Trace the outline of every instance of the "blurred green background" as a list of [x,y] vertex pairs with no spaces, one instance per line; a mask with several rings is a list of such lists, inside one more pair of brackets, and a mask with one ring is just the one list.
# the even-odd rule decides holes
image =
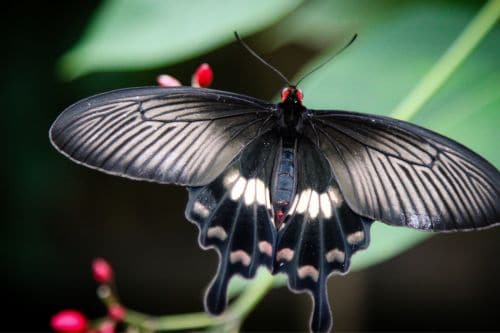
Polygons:
[[[216,73],[213,87],[271,100],[284,85],[277,76],[248,55],[233,39],[233,30],[238,30],[253,48],[291,78],[299,77],[345,44],[356,31],[360,38],[344,53],[302,82],[307,107],[326,109],[333,108],[388,115],[430,69],[484,4],[480,1],[233,1],[153,1],[111,0],[51,3],[35,2],[7,4],[1,24],[5,35],[1,97],[7,104],[2,113],[7,150],[3,162],[7,203],[1,226],[1,254],[5,311],[1,329],[7,331],[45,331],[51,315],[62,308],[77,308],[92,317],[102,316],[105,310],[96,297],[89,264],[95,256],[105,256],[115,267],[121,299],[129,307],[152,314],[186,313],[202,310],[202,294],[216,269],[217,255],[197,248],[197,229],[182,217],[187,194],[183,188],[130,181],[109,176],[75,165],[56,152],[49,144],[47,132],[53,119],[67,106],[81,98],[107,90],[131,86],[154,85],[157,74],[170,73],[188,85],[192,72],[202,62],[209,62]],[[376,225],[369,250],[354,257],[355,271],[346,276],[330,278],[329,286],[336,331],[449,330],[455,331],[500,330],[500,262],[500,228],[479,232],[439,235],[419,243],[427,234]],[[412,120],[460,141],[498,166],[500,161],[500,28],[497,24],[450,79]],[[246,331],[294,331],[307,329],[310,305],[307,295],[294,295],[285,288],[276,288],[258,305],[242,328]]]

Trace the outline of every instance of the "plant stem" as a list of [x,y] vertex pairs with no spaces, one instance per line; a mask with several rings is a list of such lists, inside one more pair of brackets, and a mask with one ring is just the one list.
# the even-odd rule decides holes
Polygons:
[[480,10],[459,36],[412,91],[395,109],[391,116],[399,119],[408,120],[413,117],[424,104],[442,87],[445,82],[451,75],[469,55],[494,25],[500,16],[500,0],[490,0]]
[[238,298],[233,304],[230,309],[231,314],[237,316],[242,322],[251,311],[272,287],[273,287],[276,277],[272,275],[266,270],[261,268],[257,276]]
[[239,325],[247,316],[255,306],[273,286],[275,278],[270,273],[263,269],[260,269],[256,277],[224,314],[218,317],[214,317],[202,312],[176,315],[172,315],[157,317],[149,316],[145,314],[131,310],[127,310],[127,314],[125,321],[127,324],[147,330],[156,331],[163,331],[200,328],[212,326],[223,326],[230,328]]
[[124,320],[127,324],[147,330],[156,331],[163,331],[200,328],[212,326],[223,323],[222,317],[213,317],[203,312],[155,317],[131,310],[127,308],[127,315]]
[[175,315],[171,315],[167,317],[159,318],[155,321],[155,325],[156,329],[161,330],[170,330],[189,329],[212,326],[217,324],[221,322],[220,318],[210,316],[203,312],[193,313]]

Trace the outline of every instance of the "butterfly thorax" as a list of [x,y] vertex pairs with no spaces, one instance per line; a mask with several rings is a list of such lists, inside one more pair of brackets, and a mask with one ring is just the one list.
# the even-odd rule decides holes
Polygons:
[[278,125],[281,134],[286,137],[296,137],[302,133],[304,126],[304,121],[303,121],[306,110],[302,103],[302,99],[303,95],[300,89],[291,86],[284,89],[282,93],[282,102],[278,104],[279,108],[278,113]]

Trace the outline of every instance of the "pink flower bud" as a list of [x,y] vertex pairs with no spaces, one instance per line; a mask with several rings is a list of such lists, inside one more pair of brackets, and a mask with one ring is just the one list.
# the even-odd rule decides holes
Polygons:
[[87,318],[80,312],[75,310],[68,309],[59,312],[52,317],[50,323],[51,328],[56,332],[65,333],[74,333],[83,332],[87,329],[88,322]]
[[164,74],[165,75],[159,75],[157,78],[157,84],[163,87],[172,87],[181,86],[181,84],[177,79],[172,76]]
[[203,62],[196,70],[192,78],[192,86],[197,87],[201,87],[205,88],[210,86],[212,84],[213,78],[213,72],[211,68],[208,64],[204,63]]
[[113,321],[105,320],[99,324],[98,331],[100,333],[115,333],[115,324]]
[[112,268],[108,262],[105,259],[101,258],[97,258],[92,262],[92,266],[93,276],[96,281],[100,283],[110,283],[113,278],[113,272]]
[[126,315],[126,311],[124,307],[122,305],[118,304],[112,304],[108,309],[108,316],[113,320],[118,322],[122,321],[125,317]]

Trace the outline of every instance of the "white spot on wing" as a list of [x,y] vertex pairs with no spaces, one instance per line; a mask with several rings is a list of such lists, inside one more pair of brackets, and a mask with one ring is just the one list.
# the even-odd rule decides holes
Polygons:
[[255,201],[256,189],[256,183],[255,178],[252,178],[248,180],[244,196],[244,201],[245,205],[249,206],[250,205]]
[[306,189],[300,194],[300,198],[297,204],[296,211],[297,213],[302,214],[307,210],[310,196],[311,192],[311,189]]
[[342,251],[336,248],[329,251],[325,254],[325,259],[326,257],[327,262],[331,263],[334,261],[336,261],[340,263],[343,263],[345,259],[345,253]]
[[355,244],[356,244],[364,240],[364,232],[362,231],[357,231],[347,236],[347,242],[352,245]]
[[224,178],[223,183],[226,188],[228,188],[237,180],[240,175],[240,174],[238,170],[231,170]]
[[270,200],[270,192],[268,188],[266,187],[265,195],[266,203],[266,207],[267,209],[271,209],[272,208]]
[[294,214],[295,210],[299,200],[299,196],[297,195],[295,195],[294,199],[291,206],[290,207],[288,211],[287,215],[291,215]]
[[220,226],[214,226],[216,227],[212,227],[207,230],[207,237],[212,238],[217,238],[223,241],[227,238],[228,235],[227,234],[225,230]]
[[233,201],[237,201],[242,195],[245,190],[246,184],[246,180],[244,177],[240,177],[236,182],[231,190],[231,194],[230,196]]
[[319,277],[319,272],[314,266],[310,265],[306,265],[299,267],[297,271],[299,278],[304,279],[305,277],[309,277],[313,279],[316,283],[318,281]]
[[193,206],[193,211],[204,218],[208,217],[210,212],[208,208],[200,202],[196,200]]
[[311,218],[314,219],[318,216],[319,212],[319,197],[317,192],[313,190],[312,189],[310,196],[308,211]]
[[407,219],[408,226],[412,227],[413,228],[418,228],[420,220],[419,221],[419,216],[416,214],[411,214],[409,217],[408,221]]
[[272,255],[272,250],[273,252],[272,246],[269,242],[265,241],[260,241],[258,245],[260,252],[261,252],[271,257]]
[[323,216],[327,219],[331,217],[332,215],[332,211],[331,202],[327,193],[322,193],[319,198],[321,211]]
[[240,262],[245,266],[249,266],[251,262],[251,258],[245,251],[241,250],[235,250],[237,251],[232,251],[230,254],[230,262],[234,264],[235,263]]
[[341,198],[339,191],[338,193],[338,189],[331,187],[329,187],[327,191],[328,194],[333,205],[336,207],[340,206],[342,202],[342,196]]
[[276,256],[276,260],[279,261],[283,260],[290,261],[292,260],[294,255],[294,251],[292,249],[288,248],[284,248],[279,251],[278,252]]

